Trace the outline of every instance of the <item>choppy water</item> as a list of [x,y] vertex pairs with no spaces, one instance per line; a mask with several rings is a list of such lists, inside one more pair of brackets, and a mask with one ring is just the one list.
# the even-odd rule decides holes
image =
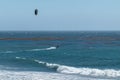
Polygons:
[[120,76],[120,32],[68,32],[36,32],[31,31],[27,32],[0,32],[0,78],[4,80],[40,80],[82,80],[108,80],[119,80]]

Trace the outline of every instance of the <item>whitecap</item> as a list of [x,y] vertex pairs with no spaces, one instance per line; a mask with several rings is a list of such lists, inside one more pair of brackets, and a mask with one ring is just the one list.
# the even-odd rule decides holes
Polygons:
[[55,47],[49,47],[49,48],[37,49],[25,50],[28,51],[38,51],[49,50],[53,50],[57,48]]

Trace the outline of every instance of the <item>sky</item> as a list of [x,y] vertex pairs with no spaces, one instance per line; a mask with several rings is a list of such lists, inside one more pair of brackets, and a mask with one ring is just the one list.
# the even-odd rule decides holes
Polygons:
[[[77,31],[86,31],[98,30],[96,31],[107,30],[109,31],[114,30],[120,30],[120,0],[0,0],[0,31]],[[37,16],[34,15],[34,10],[37,8],[39,11],[39,15]]]

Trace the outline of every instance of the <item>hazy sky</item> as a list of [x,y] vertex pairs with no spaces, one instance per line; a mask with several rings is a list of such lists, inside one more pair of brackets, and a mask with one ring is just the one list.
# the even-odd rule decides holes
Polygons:
[[[120,30],[120,0],[0,0],[0,30]],[[34,9],[37,8],[38,8],[39,12],[39,15],[37,16],[34,15]]]

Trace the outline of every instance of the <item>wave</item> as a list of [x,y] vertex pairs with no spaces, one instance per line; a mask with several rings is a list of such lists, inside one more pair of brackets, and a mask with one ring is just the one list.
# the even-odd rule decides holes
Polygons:
[[37,51],[48,50],[53,50],[57,48],[55,47],[50,47],[48,48],[38,49],[26,50],[29,51]]
[[[68,74],[72,74],[84,76],[94,77],[109,78],[116,78],[120,77],[120,70],[108,69],[103,69],[105,70],[93,68],[79,68],[67,66],[58,64],[49,63],[37,60],[33,60],[36,62],[45,66],[49,68],[55,69],[58,73]],[[20,58],[20,57],[17,59],[21,59],[26,60],[26,58]]]
[[108,69],[103,69],[105,70],[100,69],[90,68],[79,68],[67,66],[63,65],[55,64],[44,62],[38,60],[34,60],[34,61],[39,63],[42,64],[46,65],[46,67],[52,68],[56,69],[57,72],[67,74],[75,74],[84,76],[99,77],[106,77],[111,78],[120,77],[120,70]]

